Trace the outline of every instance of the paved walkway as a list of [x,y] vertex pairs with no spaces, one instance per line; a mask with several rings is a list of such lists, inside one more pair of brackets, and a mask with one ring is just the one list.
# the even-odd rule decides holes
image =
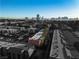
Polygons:
[[[63,49],[63,45],[61,43],[61,39],[60,35],[59,30],[54,30],[53,39],[52,40],[50,53],[50,57],[56,57],[54,56],[56,52],[56,54],[57,54],[59,55],[55,58],[64,59],[66,58],[64,58]],[[58,48],[54,49],[54,48],[57,44],[58,46]],[[59,43],[54,43],[57,42]],[[57,50],[58,50],[58,51],[57,52]]]
[[59,54],[58,55],[60,56],[57,56],[61,59],[66,59],[64,58],[63,49],[63,45],[61,43],[61,39],[60,35],[61,35],[59,32],[59,30],[57,30],[58,38],[58,46]]

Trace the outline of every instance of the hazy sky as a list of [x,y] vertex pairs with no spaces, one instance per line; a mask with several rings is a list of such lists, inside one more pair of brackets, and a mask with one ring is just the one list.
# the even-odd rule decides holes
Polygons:
[[48,17],[55,17],[62,16],[75,17],[79,17],[79,0],[0,0],[0,17],[26,17],[26,16],[30,17],[34,16],[32,17],[37,16],[35,15],[39,13],[41,16]]

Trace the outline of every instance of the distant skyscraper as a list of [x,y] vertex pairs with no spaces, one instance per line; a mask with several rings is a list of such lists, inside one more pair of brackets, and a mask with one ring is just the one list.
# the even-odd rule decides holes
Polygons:
[[39,21],[40,19],[40,15],[38,13],[36,16],[36,20]]
[[26,17],[24,18],[28,20],[28,17]]

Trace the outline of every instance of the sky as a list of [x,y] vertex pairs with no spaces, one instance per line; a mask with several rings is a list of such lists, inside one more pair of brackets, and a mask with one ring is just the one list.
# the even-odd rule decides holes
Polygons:
[[73,17],[79,17],[79,0],[0,0],[0,17],[34,17],[37,15],[35,14],[40,14],[40,15],[48,18],[53,17],[59,17],[60,15],[60,17],[64,16]]

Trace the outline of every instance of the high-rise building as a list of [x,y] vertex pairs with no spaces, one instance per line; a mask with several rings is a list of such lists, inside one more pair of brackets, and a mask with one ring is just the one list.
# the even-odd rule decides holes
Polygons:
[[39,21],[40,19],[40,15],[38,13],[36,16],[36,20]]

